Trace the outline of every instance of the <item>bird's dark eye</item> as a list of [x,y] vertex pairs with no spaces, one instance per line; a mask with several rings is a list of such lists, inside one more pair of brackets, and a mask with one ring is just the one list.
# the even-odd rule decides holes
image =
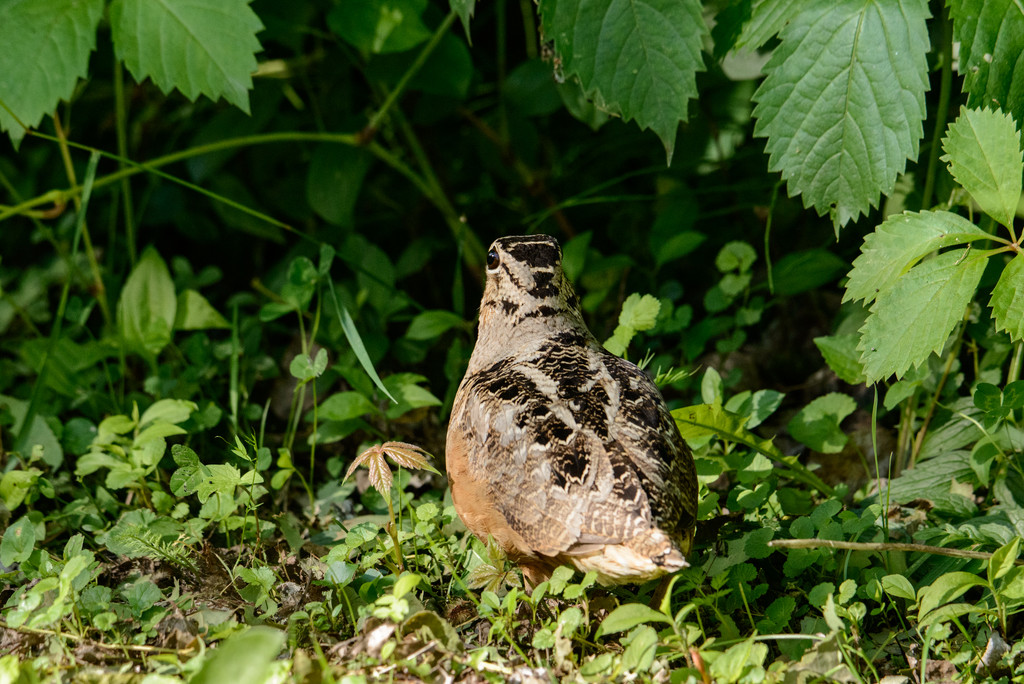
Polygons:
[[487,257],[487,261],[486,265],[488,270],[492,271],[496,270],[499,265],[500,261],[499,256],[496,251],[492,249],[488,252]]

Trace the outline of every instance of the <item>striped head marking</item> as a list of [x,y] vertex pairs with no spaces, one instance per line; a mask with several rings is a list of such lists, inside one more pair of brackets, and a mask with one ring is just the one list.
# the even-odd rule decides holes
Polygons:
[[505,324],[516,325],[531,317],[543,319],[567,313],[579,320],[578,300],[561,267],[562,250],[554,238],[545,235],[502,237],[491,244],[487,257],[487,279],[481,307],[481,327],[496,318],[503,318]]

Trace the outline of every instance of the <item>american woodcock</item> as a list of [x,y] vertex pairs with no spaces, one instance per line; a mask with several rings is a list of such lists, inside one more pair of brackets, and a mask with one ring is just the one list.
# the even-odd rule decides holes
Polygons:
[[694,461],[654,383],[639,367],[606,351],[584,324],[576,294],[561,268],[561,250],[555,238],[539,235],[500,238],[491,245],[486,262],[487,278],[480,309],[478,336],[467,370],[456,395],[447,435],[446,460],[455,508],[469,529],[483,541],[490,535],[523,570],[526,581],[535,586],[560,564],[570,564],[585,572],[595,569],[602,584],[644,581],[684,567],[692,539],[697,507],[697,483]]

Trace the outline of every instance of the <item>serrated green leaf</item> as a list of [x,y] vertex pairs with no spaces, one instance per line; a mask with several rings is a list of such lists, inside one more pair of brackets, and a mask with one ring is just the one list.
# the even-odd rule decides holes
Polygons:
[[959,43],[959,73],[964,76],[964,91],[968,93],[967,107],[995,106],[1013,115],[1017,121],[1024,121],[1024,10],[1024,6],[1017,0],[950,0],[949,5],[953,26],[954,40]]
[[1018,341],[1024,338],[1024,256],[1018,253],[1005,268],[992,292],[990,303],[993,313],[996,330],[1005,330],[1013,340]]
[[176,88],[193,102],[202,94],[215,101],[221,97],[249,114],[249,91],[252,87],[251,75],[258,68],[255,54],[262,49],[256,34],[265,28],[246,0],[113,0],[109,9],[111,31],[116,55],[123,61],[135,79],[140,82],[149,77],[165,94]]
[[365,55],[401,52],[411,49],[430,38],[431,33],[420,18],[426,8],[427,0],[360,0],[356,2],[344,2],[337,4],[328,14],[327,19],[330,29]]
[[853,385],[864,383],[866,379],[863,366],[860,361],[860,354],[857,348],[860,336],[853,334],[817,337],[813,340],[831,370],[843,381]]
[[795,439],[817,451],[824,453],[840,453],[848,438],[840,428],[840,423],[856,409],[856,403],[853,398],[841,393],[830,393],[812,401],[794,416],[788,424],[789,431]]
[[[0,106],[0,129],[8,132],[16,146],[25,134],[21,124],[35,129],[45,115],[54,112],[60,100],[70,100],[78,79],[88,76],[89,56],[95,47],[97,27],[105,9],[103,0],[7,0],[0,4],[0,94],[0,100],[8,110]],[[11,112],[20,120],[20,124],[12,118]]]
[[648,293],[642,296],[637,293],[633,293],[625,300],[618,320],[620,325],[626,326],[635,331],[643,331],[654,327],[661,305],[658,299]]
[[756,50],[777,34],[802,10],[803,4],[800,0],[755,0],[752,4],[750,18],[743,27],[740,35],[736,42],[736,47],[741,49]]
[[768,137],[769,166],[787,181],[790,195],[802,194],[804,205],[831,215],[836,230],[878,204],[879,191],[890,194],[908,158],[916,158],[925,115],[924,93],[927,88],[928,8],[924,0],[878,3],[867,0],[842,0],[838,2],[805,4],[780,33],[781,42],[765,68],[767,77],[755,94],[755,136]]
[[203,295],[196,291],[189,289],[180,293],[177,298],[176,314],[173,328],[177,330],[194,330],[220,328],[230,328],[230,324],[209,302]]
[[472,45],[470,38],[470,21],[475,12],[475,4],[476,0],[450,0],[450,6],[452,10],[456,12],[460,19],[468,40]]
[[973,296],[987,263],[985,255],[968,256],[964,250],[953,250],[942,254],[917,266],[899,279],[894,287],[878,296],[861,331],[861,358],[868,380],[873,382],[894,375],[900,377],[913,366],[920,366],[932,352],[939,353],[956,324],[962,319],[965,308]]
[[554,40],[565,75],[577,75],[586,95],[602,108],[627,120],[635,120],[641,129],[652,129],[664,143],[669,163],[672,159],[678,123],[687,120],[688,101],[697,95],[696,72],[703,70],[702,41],[708,32],[699,0],[644,0],[640,2],[625,0],[540,0],[540,11],[545,35]]
[[1020,136],[1013,118],[1009,115],[987,109],[982,110],[961,108],[960,115],[950,126],[942,143],[945,154],[941,159],[949,164],[949,169],[954,178],[967,190],[983,211],[1007,227],[1011,227],[1021,194],[1024,163],[1020,147]]
[[144,251],[125,283],[117,306],[117,325],[126,349],[152,359],[170,342],[173,326],[176,316],[177,301],[172,280],[165,262],[152,246]]
[[923,257],[943,247],[969,243],[976,240],[987,239],[991,236],[966,219],[950,212],[938,211],[911,212],[890,216],[872,233],[866,236],[861,252],[853,264],[843,301],[863,300],[870,304],[881,293],[892,289],[901,277]]

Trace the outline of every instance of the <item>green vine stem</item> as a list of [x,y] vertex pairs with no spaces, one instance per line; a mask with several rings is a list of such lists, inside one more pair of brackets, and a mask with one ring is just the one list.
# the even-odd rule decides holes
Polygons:
[[371,133],[377,130],[391,108],[405,89],[412,78],[419,71],[436,48],[440,41],[451,27],[457,17],[456,12],[452,9],[417,56],[414,62],[406,71],[394,89],[390,92],[378,111],[371,118],[367,127]]
[[[88,224],[83,220],[84,207],[81,194],[76,194],[72,198],[79,214],[78,229],[84,246],[92,277],[92,288],[96,299],[99,304],[105,323],[109,326],[113,321],[98,260],[92,243]],[[78,185],[76,176],[70,154],[71,143],[67,140],[58,112],[54,111],[53,120],[56,136],[68,181],[74,186]],[[94,174],[97,159],[91,159]],[[94,158],[96,151],[90,151]]]
[[[237,137],[185,149],[144,162],[137,162],[89,146],[67,141],[68,147],[99,153],[101,157],[128,164],[127,167],[96,179],[93,188],[101,188],[141,173],[151,173],[194,190],[208,197],[294,233],[292,227],[264,214],[196,185],[159,170],[162,167],[191,158],[224,150],[257,145],[296,142],[325,142],[365,148],[376,157],[406,178],[445,215],[445,208],[454,213],[445,197],[438,198],[434,187],[399,158],[374,141],[363,145],[357,134],[302,132],[292,131]],[[82,186],[73,182],[72,186],[62,190],[52,190],[12,206],[0,205],[0,221],[28,213],[43,205],[54,204],[60,205],[81,194]],[[56,137],[34,131],[28,131],[28,135],[59,143]]]

